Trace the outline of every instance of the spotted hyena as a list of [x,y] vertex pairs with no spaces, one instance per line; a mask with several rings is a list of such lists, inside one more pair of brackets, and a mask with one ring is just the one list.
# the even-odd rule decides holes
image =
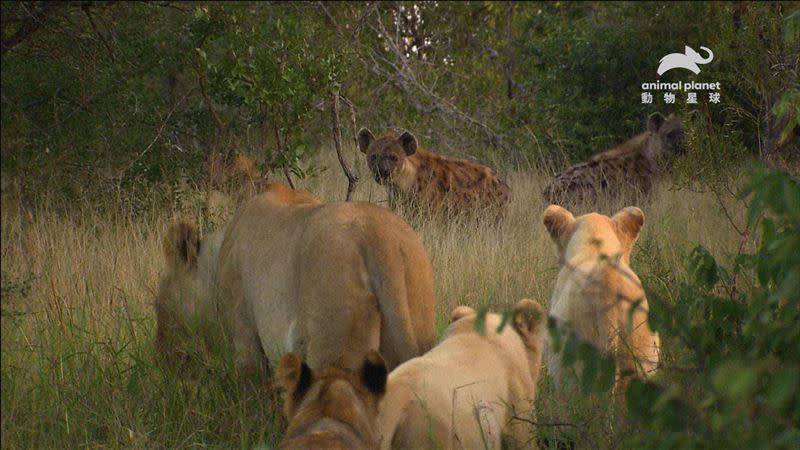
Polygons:
[[648,118],[647,130],[616,147],[593,156],[589,160],[573,165],[556,176],[542,192],[546,202],[559,204],[573,203],[585,200],[594,201],[600,196],[616,197],[625,192],[631,192],[646,196],[650,195],[655,179],[663,172],[668,161],[671,157],[684,151],[684,133],[681,119],[672,115],[665,118],[661,113],[654,113]]
[[487,166],[468,160],[449,158],[426,150],[419,145],[414,135],[406,131],[399,135],[391,130],[377,140],[368,129],[364,128],[359,131],[358,139],[360,150],[366,154],[367,162],[376,182],[385,186],[393,207],[399,204],[410,205],[429,211],[443,211],[449,213],[467,213],[479,210],[489,210],[499,218],[504,212],[511,200],[511,191],[508,185],[502,180]]

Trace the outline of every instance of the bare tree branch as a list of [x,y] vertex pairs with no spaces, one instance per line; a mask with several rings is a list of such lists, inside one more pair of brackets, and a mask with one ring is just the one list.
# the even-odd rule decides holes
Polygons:
[[[417,77],[410,66],[409,61],[399,43],[400,38],[398,29],[393,33],[389,32],[381,19],[379,10],[373,9],[376,25],[369,25],[374,32],[383,36],[388,49],[396,57],[397,63],[393,62],[373,51],[367,51],[367,55],[372,59],[372,72],[384,76],[403,92],[411,104],[418,110],[424,113],[431,113],[435,111],[440,111],[450,117],[477,127],[486,135],[494,146],[500,146],[503,141],[503,136],[492,129],[489,125],[474,117],[462,111],[452,102],[438,95]],[[427,106],[418,98],[417,93],[421,94],[424,99],[428,100],[431,106]],[[381,69],[382,65],[391,67],[393,73]]]
[[93,30],[100,40],[106,49],[109,55],[111,62],[117,62],[113,51],[110,45],[103,34],[101,33],[96,24],[93,17],[90,12],[91,3],[85,3],[81,8],[87,17],[90,24]]
[[[355,108],[352,102],[346,98],[340,95],[340,100],[345,103],[348,107],[350,112],[350,123],[352,131],[352,135],[354,147],[354,152],[352,153],[358,157],[359,148],[358,139],[358,133]],[[354,168],[354,174],[357,180],[360,176],[358,165],[357,162]]]
[[9,51],[25,40],[37,31],[44,23],[47,18],[52,12],[67,3],[57,2],[46,2],[36,12],[28,11],[28,17],[20,20],[21,24],[14,34],[7,39],[2,39],[2,55],[4,55]]
[[205,71],[198,67],[196,70],[198,75],[198,83],[200,88],[200,92],[206,105],[212,116],[219,130],[223,130],[226,126],[208,93],[207,79]]
[[346,201],[351,201],[352,195],[356,188],[358,182],[358,178],[347,161],[344,158],[341,147],[341,129],[339,115],[339,101],[340,97],[338,92],[335,92],[332,96],[332,105],[331,109],[332,117],[332,130],[335,148],[339,162],[348,180],[348,184],[346,196]]
[[130,161],[124,169],[120,172],[120,176],[126,172],[151,149],[156,142],[162,137],[163,132],[167,125],[171,117],[176,110],[190,95],[193,91],[193,89],[186,92],[186,94],[179,99],[168,112],[163,119],[155,136],[148,146],[135,158]]
[[[273,124],[274,136],[278,150],[282,155],[285,150],[285,140],[281,140],[279,129],[277,124]],[[289,185],[293,189],[295,189],[295,186],[289,172],[288,167],[284,164],[282,168],[282,171]]]

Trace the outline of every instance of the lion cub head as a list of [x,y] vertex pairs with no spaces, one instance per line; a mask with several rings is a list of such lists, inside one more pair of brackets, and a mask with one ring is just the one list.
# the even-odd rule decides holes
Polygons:
[[[511,318],[506,323],[501,315],[490,313],[485,316],[484,332],[488,339],[498,339],[505,348],[513,348],[521,343],[526,353],[532,379],[535,384],[539,377],[541,365],[545,325],[545,315],[541,306],[538,302],[530,299],[523,299],[518,302],[511,313]],[[475,333],[475,323],[478,317],[477,313],[473,308],[461,305],[455,308],[450,315],[450,325],[447,331],[447,337],[463,333]],[[504,324],[501,331],[500,324]]]
[[[624,392],[629,374],[651,375],[657,370],[660,348],[660,337],[650,327],[648,322],[649,306],[640,279],[630,267],[631,252],[644,224],[644,214],[638,207],[626,207],[611,217],[595,213],[575,217],[561,206],[551,205],[545,210],[543,222],[556,245],[561,267],[550,305],[550,315],[571,325],[579,336],[601,350],[615,353],[617,372],[614,392]],[[557,383],[562,379],[561,356],[554,356],[547,364]]]
[[626,207],[611,217],[595,213],[586,214],[576,218],[566,209],[557,205],[550,205],[545,211],[543,221],[546,228],[557,248],[560,264],[563,265],[568,261],[578,257],[598,257],[602,255],[610,257],[619,257],[627,266],[630,261],[630,254],[644,224],[644,213],[638,207]]
[[284,413],[290,422],[281,448],[293,449],[330,448],[354,449],[378,447],[375,420],[378,404],[385,392],[388,372],[383,358],[375,351],[371,351],[366,357],[360,370],[355,372],[334,368],[327,368],[313,371],[296,353],[287,353],[281,358],[277,371],[278,384],[284,391]]
[[398,136],[395,132],[390,131],[377,140],[368,129],[362,128],[358,135],[359,148],[366,156],[368,166],[373,175],[376,182],[383,185],[389,183],[402,187],[413,180],[414,170],[413,166],[409,163],[408,158],[417,152],[418,147],[416,137],[407,131]]

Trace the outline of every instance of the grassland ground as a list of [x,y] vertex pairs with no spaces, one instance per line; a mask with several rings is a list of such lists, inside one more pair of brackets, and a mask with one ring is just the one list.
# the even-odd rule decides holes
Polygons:
[[[201,218],[203,191],[193,191],[167,205],[133,213],[122,207],[115,213],[102,213],[82,203],[58,208],[44,200],[38,204],[22,204],[4,193],[2,212],[2,448],[136,447],[141,448],[206,446],[232,448],[275,444],[280,438],[285,425],[278,406],[265,396],[239,391],[225,362],[209,367],[198,381],[179,382],[153,364],[154,315],[152,302],[162,264],[161,237],[174,215]],[[445,328],[448,311],[459,304],[503,310],[526,296],[547,305],[557,269],[554,250],[540,219],[545,206],[539,195],[547,177],[534,170],[505,171],[515,196],[509,214],[500,225],[450,224],[437,220],[413,222],[429,253],[435,271],[440,332]],[[639,205],[646,214],[646,224],[631,261],[649,291],[669,292],[670,283],[685,278],[684,259],[691,249],[700,243],[718,257],[729,257],[738,252],[741,240],[731,223],[743,223],[743,207],[733,197],[675,189],[663,181],[650,201]],[[596,395],[587,399],[572,393],[556,392],[544,375],[537,401],[539,434],[548,445],[574,441],[580,448],[612,448],[632,426],[615,417],[608,398]],[[329,168],[313,179],[301,181],[300,186],[328,201],[342,201],[347,185],[333,157],[325,157],[320,163]],[[364,174],[355,199],[386,204],[383,190]],[[664,339],[664,361],[677,359],[667,335]],[[599,205],[600,212],[611,214],[624,204]]]

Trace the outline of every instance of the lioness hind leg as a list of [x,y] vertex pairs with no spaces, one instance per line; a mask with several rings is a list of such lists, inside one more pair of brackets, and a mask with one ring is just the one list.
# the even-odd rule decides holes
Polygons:
[[271,372],[269,363],[263,350],[257,333],[254,327],[243,326],[234,329],[232,335],[232,339],[234,355],[234,368],[240,380],[254,383],[263,386],[268,385],[271,378]]

